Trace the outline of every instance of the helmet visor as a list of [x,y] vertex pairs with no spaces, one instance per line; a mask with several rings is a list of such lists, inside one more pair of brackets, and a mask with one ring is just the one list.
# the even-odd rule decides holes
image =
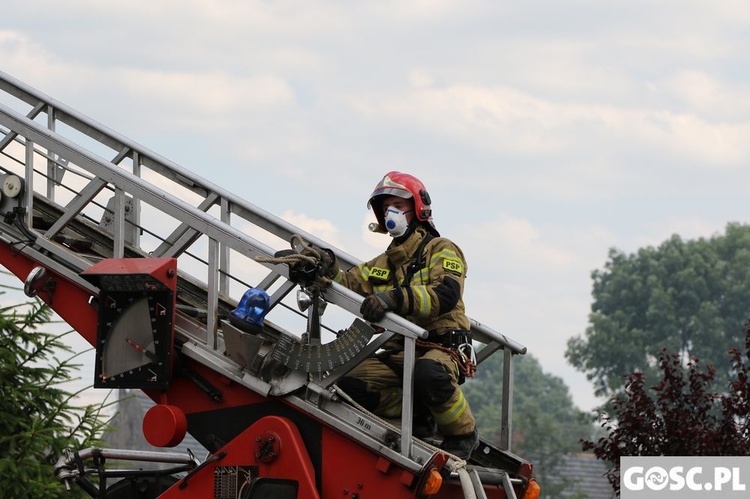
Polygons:
[[412,193],[408,190],[400,186],[392,185],[379,185],[375,190],[368,201],[367,206],[369,208],[371,208],[373,201],[377,198],[392,196],[399,197],[405,199],[409,199],[413,197]]

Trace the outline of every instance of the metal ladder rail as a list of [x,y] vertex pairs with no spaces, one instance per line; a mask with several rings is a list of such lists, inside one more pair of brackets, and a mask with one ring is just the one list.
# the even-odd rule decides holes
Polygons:
[[[50,228],[45,236],[48,238],[58,233],[63,227],[68,222],[89,202],[92,200],[94,195],[111,182],[115,185],[115,190],[121,192],[134,192],[135,188],[131,186],[129,189],[118,187],[117,181],[112,181],[113,176],[112,173],[117,173],[121,177],[130,176],[132,181],[141,181],[140,178],[116,168],[111,168],[114,172],[102,169],[98,171],[90,167],[86,169],[94,175],[91,179],[86,187],[80,191],[79,197],[74,199],[67,207],[67,214],[59,218],[57,222]],[[88,159],[89,162],[103,167],[101,160],[93,159],[86,155],[86,151],[76,151],[71,144],[66,144],[62,138],[58,138],[54,133],[49,132],[45,129],[38,127],[34,131],[34,122],[26,123],[31,130],[27,131],[27,135],[36,131],[36,142],[42,142],[50,150],[61,156],[76,159],[76,163],[84,164]],[[218,301],[218,292],[210,293],[212,289],[217,289],[217,280],[215,278],[213,282],[209,282],[209,295],[208,300],[212,301],[213,307],[207,305],[207,309],[214,311],[208,313],[207,332],[214,332],[218,324],[218,318],[215,312]],[[334,295],[331,300],[346,308],[349,303],[349,311],[358,310],[358,303],[345,299],[338,301]],[[215,256],[209,266],[210,275],[214,275],[218,270]],[[147,194],[144,192],[149,184],[141,185],[142,192],[133,194],[140,199],[147,199]],[[206,335],[212,347],[216,348],[217,345],[215,333]],[[190,224],[186,222],[182,224],[186,233],[191,229],[195,234],[197,230],[192,228],[196,223]],[[122,236],[115,235],[115,244],[122,248],[124,247],[124,242]],[[503,337],[506,344],[511,346],[513,350],[520,351],[524,347],[516,347]],[[509,428],[510,417],[504,416],[504,421],[503,428]],[[116,255],[123,255],[123,250],[116,249],[112,252]],[[102,177],[105,173],[109,173],[110,181],[105,181]],[[510,401],[509,391],[504,389],[506,399]],[[199,207],[200,215],[205,215],[203,207]],[[507,363],[512,362],[512,356],[507,356]],[[33,176],[27,172],[25,176],[30,180]],[[483,334],[492,334],[492,330],[485,330]],[[505,442],[510,442],[508,430]],[[116,219],[121,220],[125,217],[120,214]],[[68,150],[65,150],[59,146],[67,146]],[[266,255],[270,254],[270,249],[266,249]],[[33,169],[33,165],[26,165],[29,168]],[[182,207],[182,211],[185,212],[187,208]],[[204,229],[201,232],[205,233],[209,231]],[[189,247],[189,244],[184,244],[184,247]],[[119,226],[122,227],[123,222],[121,221]],[[512,374],[512,369],[507,371]],[[33,147],[33,141],[29,146]],[[490,345],[491,349],[497,349]],[[510,377],[506,377],[509,383]],[[178,216],[176,214],[176,218],[183,218]],[[214,243],[214,250],[217,246]],[[495,345],[500,345],[496,341]],[[505,352],[509,352],[508,347]],[[7,124],[12,127],[13,124]]]
[[[109,183],[117,191],[130,194],[144,202],[177,220],[181,220],[193,230],[207,236],[215,244],[220,243],[237,252],[252,259],[256,256],[271,257],[276,250],[232,226],[225,223],[169,193],[162,190],[134,175],[94,155],[24,117],[14,116],[0,104],[0,122],[12,130],[21,130],[27,139],[27,148],[36,143],[73,162],[92,174],[92,180],[81,192],[90,193]],[[270,272],[286,278],[288,273],[285,265],[263,264]],[[117,255],[122,253],[125,242],[115,234],[113,254]],[[28,186],[33,186],[32,173],[33,165],[26,165],[25,175]],[[85,202],[80,199],[68,205],[68,209],[73,211]],[[116,214],[117,219],[125,218],[121,208]],[[351,306],[349,311],[353,313],[359,310]],[[393,324],[396,330],[403,329],[397,324]],[[347,300],[339,300],[340,303],[347,304]],[[217,269],[213,268],[211,273],[215,273]]]
[[[110,188],[105,182],[98,178],[94,177],[89,177],[90,184],[81,191],[78,197],[73,200],[63,211],[62,207],[52,210],[50,217],[57,220],[44,234],[46,239],[52,239],[77,216],[85,204],[92,201],[93,196],[93,192],[100,190],[104,187]],[[39,206],[40,201],[46,201],[41,205],[47,205],[46,199],[35,193],[35,197]],[[290,291],[294,286],[287,286],[284,292]],[[93,233],[88,232],[84,236],[91,238]],[[280,275],[272,275],[273,279],[277,279],[281,277]],[[147,256],[142,253],[133,256]],[[91,227],[90,230],[96,230],[96,227]],[[348,300],[352,302],[357,300]],[[52,203],[47,206],[52,206]]]
[[[288,240],[291,235],[300,231],[286,222],[215,186],[186,171],[179,170],[169,177],[179,179],[181,186],[189,183],[194,192],[206,193],[204,199],[197,207],[205,212],[215,205],[223,205],[222,214],[239,216],[239,220],[245,220],[276,235],[284,240]],[[103,142],[120,150],[112,164],[118,164],[127,155],[124,151],[131,151],[133,156],[139,158],[146,164],[160,165],[156,170],[160,172],[173,171],[179,167],[162,159],[147,161],[156,154],[144,149],[104,128],[99,135],[109,139]],[[186,238],[189,228],[183,224],[154,252],[154,256],[171,256],[179,253],[199,235],[194,229]],[[489,343],[497,343],[498,347],[509,348],[516,353],[525,354],[525,348],[501,334],[472,319],[472,328],[478,340]],[[70,126],[83,130],[89,130],[95,125],[89,124],[85,127],[80,124],[91,121],[84,117],[77,117]],[[354,258],[332,247],[342,262],[351,265],[358,263]],[[59,119],[74,115],[72,110],[67,110],[55,113]],[[303,234],[307,239],[321,246],[326,245],[310,234]],[[49,182],[48,191],[55,188],[54,182]],[[31,94],[23,93],[27,96],[26,101],[32,101]],[[97,190],[91,185],[92,196]],[[55,102],[47,97],[45,102]],[[48,162],[56,160],[48,157]],[[228,275],[224,270],[221,275]],[[480,356],[480,363],[485,358]],[[40,109],[38,104],[34,109]],[[56,103],[58,107],[63,105]]]
[[[300,231],[292,226],[243,200],[239,199],[187,171],[109,130],[55,101],[31,89],[17,89],[23,85],[16,81],[16,94],[21,95],[24,101],[35,105],[31,114],[37,115],[46,108],[35,100],[42,99],[47,108],[48,123],[58,120],[114,149],[119,151],[111,164],[118,163],[125,157],[132,156],[134,172],[142,165],[147,166],[179,184],[205,196],[198,208],[204,212],[215,204],[222,204],[222,219],[228,220],[225,214],[240,214],[241,218],[284,238]],[[500,348],[521,354],[525,353],[525,348],[502,335],[472,320],[472,327],[478,340],[487,342],[486,355],[480,350],[479,362],[483,361],[491,352]],[[170,243],[157,250],[165,255],[175,255],[185,251],[194,240],[198,233],[197,229],[184,225],[172,234]],[[210,276],[216,276],[216,272],[229,274],[220,267],[227,262],[223,257],[226,247],[216,239],[211,239],[210,263]],[[218,291],[213,291],[215,287],[222,287],[223,279],[212,277],[209,281],[210,301],[214,301]],[[354,258],[332,247],[343,262],[354,264]],[[100,179],[97,184],[91,183],[87,188],[90,195],[105,183]],[[322,246],[326,244],[309,234],[303,234],[307,239]],[[120,241],[115,249],[116,254],[121,253],[122,236],[118,237],[114,237]],[[119,227],[123,225],[122,216],[117,216]],[[216,323],[207,325],[209,330],[214,330]],[[0,73],[7,85],[9,77]],[[84,205],[84,201],[79,201],[78,206]],[[54,230],[60,230],[62,222]],[[58,153],[58,157],[69,157]]]
[[[110,163],[120,165],[123,159],[132,157],[134,174],[137,168],[143,167],[207,200],[209,204],[226,204],[229,212],[287,241],[294,233],[299,233],[299,229],[280,218],[276,217],[229,192],[111,130],[42,93],[0,71],[0,88],[17,97],[27,104],[34,106],[34,117],[44,111],[51,117],[48,122],[61,122],[116,153]],[[344,262],[355,262],[354,258],[339,250],[334,249]],[[321,246],[326,245],[312,234],[304,234],[306,239]],[[186,228],[180,227],[181,233]]]
[[[227,241],[230,248],[252,255],[271,256],[272,250],[232,227],[219,223],[213,218],[165,192],[155,190],[140,178],[116,168],[108,168],[104,162],[66,140],[24,118],[18,118],[0,107],[0,121],[10,128],[21,130],[26,139],[27,158],[33,158],[33,147],[36,142],[54,153],[70,159],[94,175],[94,180],[100,178],[113,185],[117,192],[127,192],[144,201],[159,207],[162,211],[170,213],[177,219],[184,220],[209,238],[215,256],[219,239]],[[399,332],[405,337],[407,359],[413,364],[415,353],[414,338],[426,336],[426,331],[421,330],[406,320],[390,313],[382,322],[388,329]],[[358,312],[362,297],[334,283],[326,292],[330,302],[335,303],[352,313]],[[209,265],[208,307],[215,311],[218,298],[216,280],[210,277],[217,275],[216,258],[212,258]],[[215,350],[218,344],[216,315],[212,313],[208,317],[206,326],[209,347]],[[28,198],[29,212],[33,212],[33,161],[28,161],[25,174],[29,194]],[[404,427],[403,452],[406,456],[411,454],[410,419]],[[408,399],[405,403],[404,412],[405,417],[411,417],[411,383],[405,384],[404,389]],[[115,231],[114,246],[125,247],[122,238]],[[47,250],[54,252],[54,246],[50,245],[44,237],[37,243],[46,246]],[[115,210],[122,220],[122,206],[119,202]],[[118,252],[117,247],[113,251],[115,255],[122,255],[122,249]],[[287,268],[282,268],[280,273],[285,274]]]
[[[49,142],[55,140],[64,144],[64,139],[44,129],[28,119],[25,123],[16,117],[16,123],[4,123],[12,129],[24,126],[32,128],[36,136],[31,138],[59,156],[74,160],[99,179],[90,183],[82,192],[90,197],[94,195],[108,182],[114,182],[116,192],[131,192],[137,200],[147,200],[150,195],[147,183],[123,185],[123,181],[139,181],[138,177],[127,178],[124,172],[118,168],[107,168],[106,162],[100,159],[87,162],[83,151],[73,151],[74,144],[67,143],[65,148],[57,147]],[[213,193],[206,197],[199,207],[201,220],[194,218],[177,229],[173,235],[164,239],[169,241],[170,237],[180,245],[172,244],[173,249],[166,251],[163,245],[158,251],[161,255],[176,256],[184,251],[194,241],[197,234],[206,234],[216,227],[214,218],[205,217],[205,211],[213,204],[228,197],[223,193]],[[243,217],[251,222],[283,237],[300,231],[293,227],[257,209],[252,217]],[[218,269],[217,250],[221,244],[221,250],[231,248],[225,244],[227,240],[234,241],[248,237],[232,228],[233,232],[224,232],[211,238],[213,248],[210,253],[211,265],[217,267],[211,269],[210,276],[216,276],[214,270],[218,270],[223,277],[230,274],[229,268]],[[75,203],[68,206],[69,210],[74,213],[80,210],[89,200],[82,195]],[[172,211],[172,216],[183,219],[191,206],[184,205]],[[162,211],[167,211],[163,202],[166,197],[159,193],[155,199],[152,195],[152,205],[159,206]],[[122,238],[115,234],[114,256],[122,255]],[[246,244],[243,248],[235,245],[234,249],[249,256]],[[264,246],[258,254],[270,255],[273,250]],[[50,235],[61,228],[66,220],[61,219]],[[257,240],[248,243],[250,247],[261,247]],[[120,213],[115,213],[115,218],[122,224],[122,214],[120,209]],[[246,206],[240,211],[251,213]],[[113,181],[113,175],[119,177],[119,181]],[[308,239],[314,239],[307,233]],[[217,281],[222,281],[220,276]],[[176,203],[182,203],[181,199]]]
[[[80,270],[90,263],[83,259],[79,260],[72,256],[62,255],[63,248],[52,243],[44,243],[38,252],[33,246],[24,247],[23,251],[35,260],[61,274],[68,279],[75,282],[95,293],[95,289],[88,283],[78,276]],[[240,383],[262,394],[268,394],[268,386],[260,380],[247,375],[237,378],[239,370],[230,366],[231,361],[214,351],[189,342],[182,350],[187,356]],[[403,441],[405,447],[398,453],[399,457],[394,454],[390,454],[391,458],[412,469],[416,469],[410,445],[405,444],[410,440],[405,434]],[[22,238],[24,234],[15,234],[12,229],[1,227],[0,231],[9,238],[11,243]],[[374,443],[370,440],[357,439],[370,444],[369,445],[374,451],[382,451],[384,443],[383,441]],[[327,418],[332,427],[337,427],[336,419]],[[333,405],[340,411],[346,411],[345,406]],[[300,407],[309,411],[311,406],[300,404]],[[425,454],[423,450],[420,454],[424,459]],[[178,319],[178,328],[181,329]],[[356,425],[351,427],[356,430]],[[348,419],[353,420],[353,416]]]
[[[35,116],[46,110],[48,117],[48,126],[54,130],[54,122],[61,122],[118,153],[111,162],[119,165],[124,158],[131,156],[134,174],[140,175],[140,168],[144,167],[203,197],[200,209],[206,211],[214,204],[221,205],[222,216],[226,215],[227,221],[233,215],[267,231],[286,241],[294,234],[302,231],[285,221],[224,190],[189,171],[111,130],[31,87],[13,78],[5,73],[0,72],[0,88],[33,107]],[[521,354],[525,353],[525,348],[501,334],[472,319],[472,329],[477,339],[493,346],[511,349],[514,353]],[[342,262],[351,266],[360,263],[357,259],[336,248],[331,248]],[[219,268],[223,275],[229,274],[224,267],[227,263],[225,248],[221,246]],[[319,246],[326,246],[325,242],[308,233],[301,233],[307,240]],[[167,253],[166,246],[159,249],[157,253],[170,254],[179,253],[179,247]],[[173,234],[182,236],[186,232],[186,227],[181,227]],[[166,240],[180,240],[180,237],[171,237]],[[219,281],[220,287],[224,281],[220,276]],[[182,237],[183,244],[189,240]],[[480,357],[480,362],[486,357]]]

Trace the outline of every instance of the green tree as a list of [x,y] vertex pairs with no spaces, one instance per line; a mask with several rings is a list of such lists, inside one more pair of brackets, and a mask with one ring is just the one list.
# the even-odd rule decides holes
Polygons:
[[[563,489],[571,490],[573,485],[567,483],[555,473],[564,453],[580,452],[580,439],[591,437],[595,430],[592,418],[575,407],[567,387],[561,378],[544,373],[538,359],[528,354],[523,356],[516,356],[514,362],[514,380],[512,434],[512,451],[533,463],[535,468],[535,475],[542,485],[543,497],[558,497]],[[478,429],[483,437],[499,445],[501,432],[501,392],[503,373],[503,355],[494,355],[481,365],[475,378],[465,383],[463,389],[475,415]]]
[[52,314],[50,309],[38,301],[0,309],[0,386],[2,393],[0,397],[0,489],[5,498],[57,498],[86,497],[82,489],[75,487],[70,493],[54,477],[53,466],[65,448],[80,449],[96,445],[107,423],[102,411],[105,405],[78,407],[74,398],[81,392],[68,392],[61,385],[72,380],[79,367],[71,350],[62,340],[62,336],[38,331],[39,326],[49,324]]
[[646,247],[629,256],[613,248],[603,269],[592,272],[594,301],[585,334],[569,339],[565,356],[569,362],[593,381],[596,395],[608,396],[622,388],[625,373],[643,372],[647,385],[658,378],[658,359],[662,349],[679,354],[684,360],[695,356],[717,368],[716,381],[727,382],[732,366],[726,355],[727,347],[741,340],[742,325],[750,310],[750,226],[729,223],[724,234],[705,239],[683,241],[677,234],[657,247]]

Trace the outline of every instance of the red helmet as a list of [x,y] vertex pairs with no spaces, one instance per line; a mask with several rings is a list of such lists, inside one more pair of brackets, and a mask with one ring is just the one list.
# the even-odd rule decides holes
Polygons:
[[368,208],[372,208],[378,221],[375,231],[385,233],[384,216],[382,205],[384,198],[391,196],[395,196],[406,199],[413,199],[416,217],[420,222],[424,222],[428,229],[435,235],[439,235],[432,221],[431,199],[423,183],[414,176],[396,171],[391,171],[384,176],[374,189],[367,204]]

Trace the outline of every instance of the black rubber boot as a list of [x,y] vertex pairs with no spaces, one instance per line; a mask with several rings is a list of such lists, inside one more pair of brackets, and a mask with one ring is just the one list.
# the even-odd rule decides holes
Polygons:
[[461,459],[466,460],[470,458],[471,454],[479,445],[479,438],[476,429],[473,432],[465,435],[455,435],[445,436],[441,445],[440,446],[441,449]]

